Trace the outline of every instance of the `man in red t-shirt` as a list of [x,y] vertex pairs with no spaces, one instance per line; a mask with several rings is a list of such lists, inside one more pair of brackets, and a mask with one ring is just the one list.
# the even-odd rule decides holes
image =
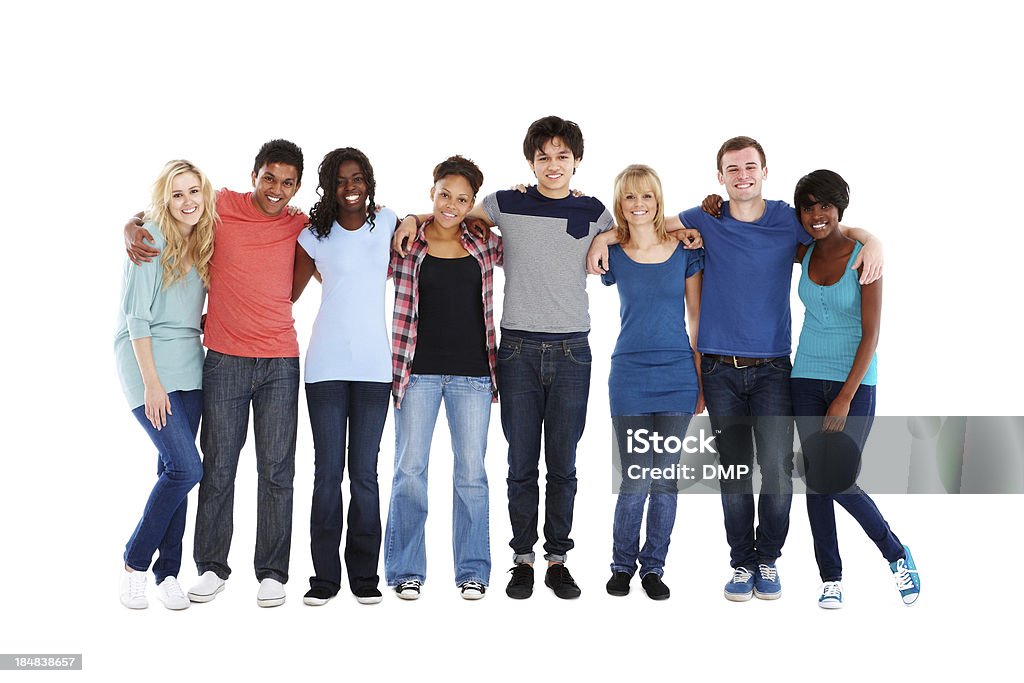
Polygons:
[[[234,480],[241,449],[245,443],[251,404],[258,475],[257,537],[254,564],[260,586],[256,603],[265,608],[284,603],[290,551],[299,376],[298,347],[291,305],[292,274],[296,239],[308,220],[304,214],[284,211],[300,185],[303,167],[302,151],[292,142],[276,139],[263,145],[256,157],[252,174],[253,191],[243,194],[224,189],[218,192],[214,253],[210,265],[210,283],[204,342],[208,349],[203,372],[203,412],[201,442],[204,457],[195,530],[194,556],[200,578],[187,595],[194,602],[209,602],[223,589],[230,572],[227,560],[233,529]],[[132,261],[147,260],[159,253],[143,242],[153,237],[135,221],[125,228]]]

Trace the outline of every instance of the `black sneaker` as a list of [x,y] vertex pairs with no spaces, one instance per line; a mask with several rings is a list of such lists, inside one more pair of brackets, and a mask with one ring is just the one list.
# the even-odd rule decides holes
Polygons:
[[654,573],[650,573],[642,577],[642,586],[648,597],[654,600],[664,600],[670,598],[670,591],[667,585],[664,584],[660,576]]
[[632,575],[625,572],[614,572],[606,585],[606,589],[609,594],[615,596],[626,596],[630,591],[630,583]]
[[524,563],[519,563],[509,570],[512,576],[506,588],[506,593],[510,598],[517,599],[526,599],[532,596],[534,583],[534,569],[532,565]]
[[549,566],[545,575],[545,585],[552,589],[556,596],[562,599],[573,599],[577,598],[581,595],[581,591],[575,582],[566,566],[560,562]]
[[355,590],[354,594],[358,603],[363,604],[376,604],[381,602],[383,598],[382,594],[378,588],[371,586],[367,587],[362,587]]
[[306,592],[303,598],[303,604],[311,606],[322,606],[335,596],[335,593],[324,587],[315,587]]

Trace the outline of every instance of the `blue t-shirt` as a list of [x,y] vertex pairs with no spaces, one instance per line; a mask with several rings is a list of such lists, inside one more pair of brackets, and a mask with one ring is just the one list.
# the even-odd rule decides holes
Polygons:
[[763,358],[788,356],[791,351],[790,288],[796,245],[810,243],[812,239],[801,226],[794,208],[782,201],[767,201],[764,213],[756,222],[743,222],[731,218],[728,201],[721,206],[721,218],[716,219],[696,207],[678,214],[683,225],[701,231],[705,251],[704,274],[697,350],[705,353]]
[[613,352],[609,380],[609,401],[612,416],[621,416],[663,412],[693,413],[698,393],[698,382],[685,322],[685,280],[701,270],[704,256],[703,250],[684,250],[680,244],[666,261],[659,263],[640,263],[633,261],[617,243],[609,248],[608,272],[602,275],[603,284],[617,286],[620,300],[621,329]]
[[371,231],[369,221],[355,231],[346,230],[335,221],[329,236],[321,240],[307,228],[297,238],[300,245],[314,261],[322,277],[322,299],[314,324],[305,361],[305,383],[336,380],[380,382],[392,382],[391,349],[385,318],[385,289],[390,259],[390,244],[396,223],[396,215],[389,209],[385,208],[375,215],[375,226]]

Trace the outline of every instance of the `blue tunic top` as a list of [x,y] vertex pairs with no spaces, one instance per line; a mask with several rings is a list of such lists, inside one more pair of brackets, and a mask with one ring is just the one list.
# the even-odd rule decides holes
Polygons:
[[638,263],[629,258],[619,244],[609,248],[609,269],[601,278],[605,285],[617,284],[620,300],[621,330],[613,353],[609,378],[610,408],[613,416],[635,415],[660,412],[692,413],[696,406],[698,383],[685,323],[685,280],[703,269],[704,250],[686,250],[679,244],[669,259],[660,263]]
[[[805,307],[805,316],[791,377],[845,382],[851,370],[862,336],[861,293],[858,273],[849,268],[863,246],[857,242],[852,252],[842,278],[833,285],[824,286],[814,283],[808,276],[809,265],[814,244],[808,249],[802,263],[802,273],[798,287],[799,296]],[[877,357],[873,356],[868,370],[860,384],[875,385],[877,381]]]

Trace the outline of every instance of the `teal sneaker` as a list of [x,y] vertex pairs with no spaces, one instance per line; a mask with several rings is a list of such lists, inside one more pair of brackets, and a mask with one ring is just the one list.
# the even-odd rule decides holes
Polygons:
[[765,600],[774,600],[782,596],[781,584],[775,564],[759,564],[757,573],[754,576],[754,584],[753,593],[755,597]]
[[828,581],[823,584],[821,595],[818,601],[819,608],[827,609],[838,609],[843,607],[841,581]]
[[904,545],[903,548],[905,556],[890,564],[890,568],[893,574],[904,604],[911,605],[918,599],[920,592],[920,581],[917,569],[908,546]]
[[725,586],[724,591],[724,595],[727,600],[738,602],[750,600],[753,594],[754,576],[748,568],[740,566],[734,569],[733,575],[731,579]]

